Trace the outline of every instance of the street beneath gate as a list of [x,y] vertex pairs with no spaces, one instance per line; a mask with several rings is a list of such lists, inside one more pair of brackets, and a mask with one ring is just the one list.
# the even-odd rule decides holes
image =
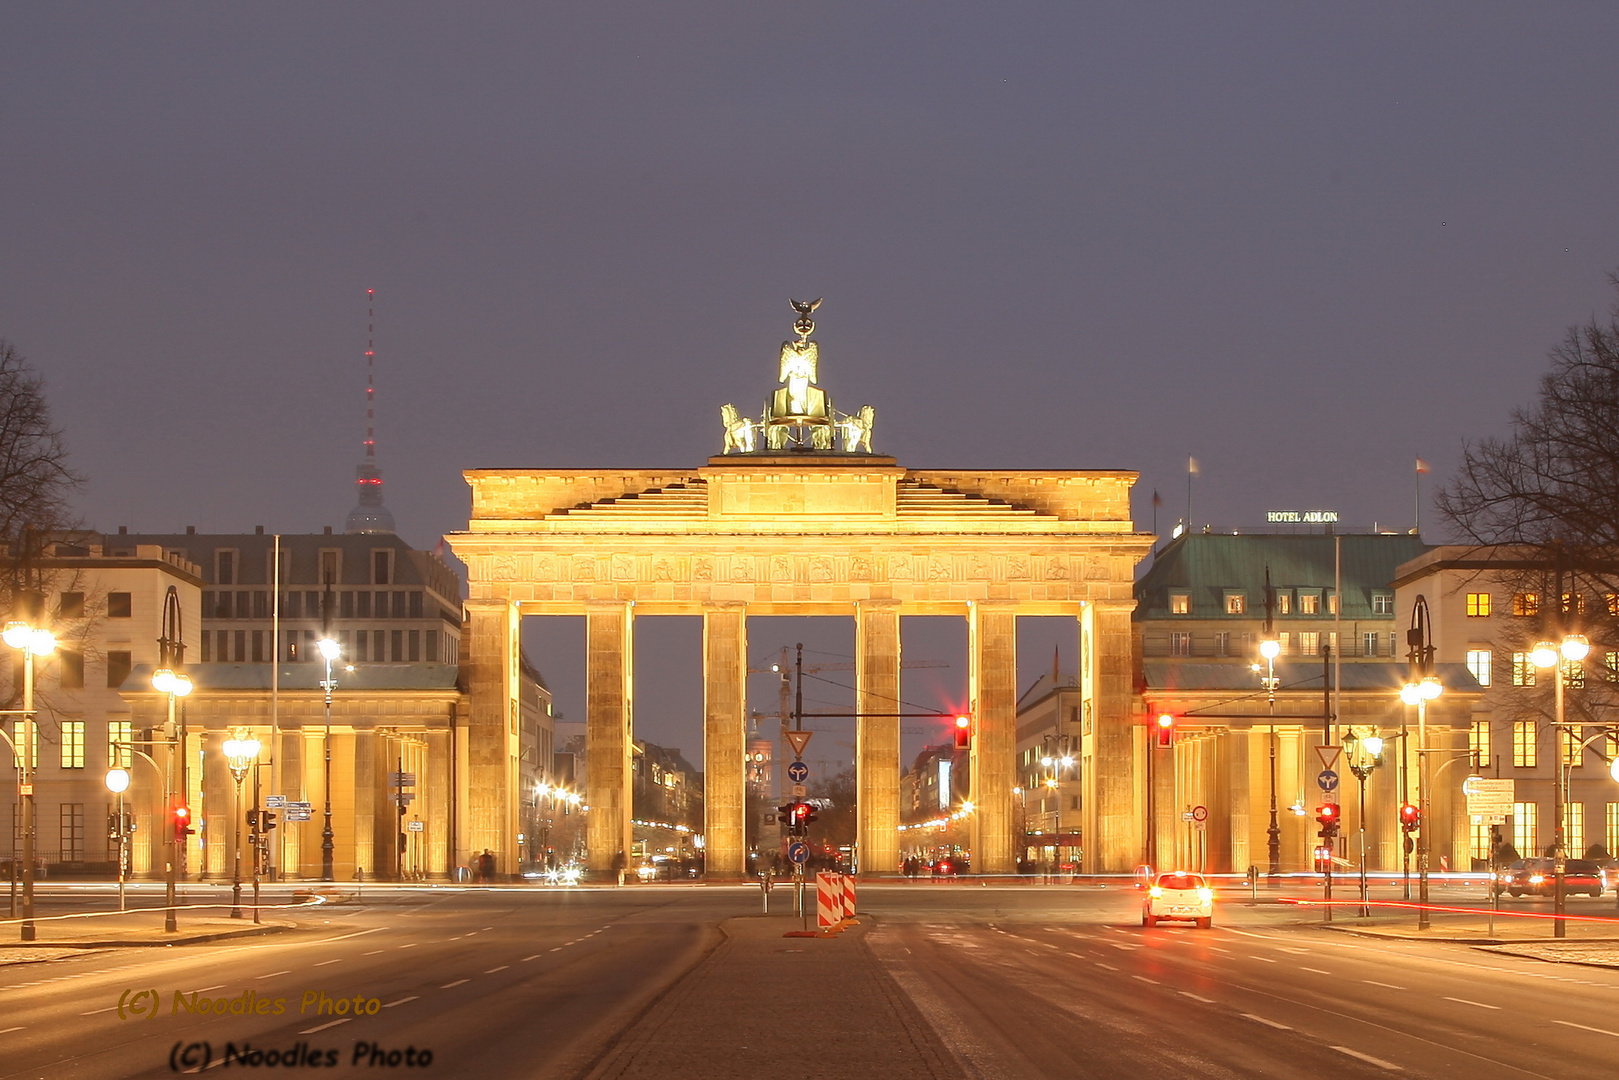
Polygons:
[[[169,1075],[179,1066],[222,1063],[228,1048],[336,1054],[334,1074],[373,1073],[368,1048],[432,1053],[431,1065],[402,1068],[415,1075],[554,1078],[931,1077],[1363,1077],[1367,1076],[1610,1077],[1619,1054],[1619,969],[1551,963],[1444,942],[1373,938],[1320,928],[1318,911],[1232,896],[1219,904],[1214,929],[1139,926],[1139,894],[1123,883],[1036,887],[923,883],[861,886],[859,925],[829,940],[782,937],[798,925],[783,889],[771,894],[776,914],[760,916],[757,888],[686,886],[560,889],[366,888],[363,902],[268,913],[296,929],[206,944],[100,950],[62,960],[0,966],[0,1077],[99,1078]],[[207,1000],[285,1000],[283,1014],[174,1014],[174,992]],[[87,888],[45,894],[43,911],[84,910],[109,893]],[[140,991],[157,991],[159,1016],[121,1019]],[[374,1000],[369,1016],[303,1004]],[[1537,921],[1513,931],[1549,939],[1549,926]],[[1611,899],[1580,910],[1612,915]],[[0,961],[24,951],[5,945]]]

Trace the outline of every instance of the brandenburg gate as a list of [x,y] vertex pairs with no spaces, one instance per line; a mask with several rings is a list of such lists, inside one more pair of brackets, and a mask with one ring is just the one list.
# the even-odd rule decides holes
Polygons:
[[[515,869],[518,816],[524,795],[517,787],[519,624],[524,615],[584,615],[586,629],[589,864],[606,871],[630,853],[635,618],[662,615],[702,616],[706,869],[711,880],[744,876],[747,622],[749,615],[849,616],[856,621],[856,712],[898,712],[902,615],[950,615],[968,622],[973,866],[979,873],[1013,872],[1022,838],[1014,837],[1018,614],[1076,618],[1080,648],[1083,849],[1087,871],[1127,871],[1141,858],[1146,731],[1131,719],[1133,577],[1152,540],[1132,527],[1128,494],[1138,475],[1128,471],[912,470],[870,450],[874,410],[840,413],[818,381],[818,343],[810,340],[816,303],[794,302],[797,338],[781,344],[780,381],[757,421],[722,407],[723,452],[694,469],[480,469],[465,472],[472,494],[469,527],[447,538],[470,572],[469,629],[462,643],[470,690],[468,844],[495,851],[503,870]],[[863,715],[856,721],[859,864],[865,874],[895,873],[899,865],[900,719]]]

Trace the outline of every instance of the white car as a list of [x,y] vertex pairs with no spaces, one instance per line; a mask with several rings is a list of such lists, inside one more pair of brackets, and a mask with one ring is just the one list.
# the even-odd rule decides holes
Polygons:
[[1143,901],[1142,926],[1151,927],[1161,921],[1172,920],[1193,922],[1200,928],[1209,928],[1212,924],[1214,893],[1202,875],[1181,871],[1160,873],[1148,887]]

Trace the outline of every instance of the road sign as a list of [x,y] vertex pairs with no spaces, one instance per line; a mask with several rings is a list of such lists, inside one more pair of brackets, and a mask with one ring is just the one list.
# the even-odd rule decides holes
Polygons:
[[285,795],[270,795],[265,798],[264,804],[267,809],[279,809],[285,806],[287,801]]
[[796,841],[788,845],[787,853],[789,861],[797,865],[802,865],[807,862],[809,855],[808,845],[800,841]]
[[787,776],[794,784],[801,784],[805,782],[809,773],[807,765],[802,760],[795,760],[787,767]]
[[419,820],[413,820],[407,823],[407,831],[417,833],[424,831],[424,823]]
[[410,792],[398,792],[391,797],[399,806],[402,809],[415,799],[415,794]]
[[1193,821],[1202,822],[1207,820],[1209,815],[1208,809],[1204,806],[1198,804],[1191,812]]
[[1331,769],[1324,769],[1316,777],[1318,785],[1323,792],[1335,791],[1339,783],[1339,774]]
[[1341,746],[1328,745],[1315,747],[1315,750],[1322,764],[1323,770],[1333,771],[1341,752]]
[[286,820],[290,822],[299,822],[311,820],[311,812],[307,810],[288,810],[286,813]]
[[389,774],[389,782],[391,786],[400,787],[416,786],[416,774],[409,772],[393,772]]
[[1515,781],[1511,779],[1489,779],[1478,777],[1469,777],[1463,784],[1463,790],[1467,800],[1467,811],[1469,815],[1490,818],[1512,815],[1515,798]]
[[287,810],[295,810],[308,811],[312,809],[312,804],[307,801],[287,801],[283,804]]
[[792,786],[792,797],[801,799],[807,797],[807,790],[805,785],[801,784],[796,784]]
[[789,743],[793,747],[795,758],[801,759],[805,748],[813,735],[811,731],[789,731],[784,733]]
[[1183,821],[1190,822],[1194,820],[1193,811],[1182,811],[1181,818]]

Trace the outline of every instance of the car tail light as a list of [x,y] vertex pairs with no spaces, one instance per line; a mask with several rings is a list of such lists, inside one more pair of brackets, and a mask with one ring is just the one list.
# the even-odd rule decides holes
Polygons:
[[1161,886],[1153,885],[1148,890],[1150,898],[1161,898],[1163,894]]

